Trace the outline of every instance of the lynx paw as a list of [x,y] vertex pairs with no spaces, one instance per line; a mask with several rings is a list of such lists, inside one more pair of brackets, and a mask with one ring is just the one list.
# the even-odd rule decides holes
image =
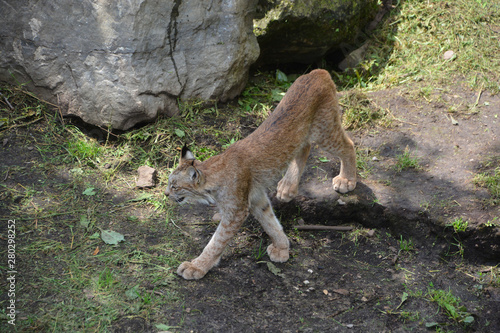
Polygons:
[[298,187],[296,184],[292,184],[287,180],[284,178],[278,182],[277,191],[276,197],[281,201],[284,202],[288,202],[292,200],[298,193]]
[[289,249],[287,248],[277,248],[272,244],[268,246],[267,251],[268,254],[272,262],[286,262],[289,258]]
[[207,272],[197,267],[191,262],[184,262],[178,267],[177,272],[177,274],[188,280],[197,279],[201,279]]
[[342,193],[346,193],[353,190],[356,186],[356,180],[345,178],[340,176],[336,176],[332,181],[333,189],[338,192]]

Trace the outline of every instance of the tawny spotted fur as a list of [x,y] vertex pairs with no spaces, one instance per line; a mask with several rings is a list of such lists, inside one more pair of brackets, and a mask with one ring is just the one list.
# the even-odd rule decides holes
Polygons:
[[236,233],[249,214],[253,215],[260,223],[272,241],[266,250],[271,260],[277,262],[286,262],[289,257],[289,242],[280,223],[274,213],[265,191],[283,171],[287,170],[284,176],[278,183],[277,196],[280,200],[289,201],[297,195],[299,183],[308,157],[312,142],[316,142],[322,148],[339,157],[341,161],[340,173],[332,180],[333,190],[344,193],[354,189],[356,185],[356,157],[353,143],[348,137],[341,126],[341,118],[335,86],[328,72],[321,70],[315,70],[310,73],[299,77],[290,88],[274,112],[248,137],[231,145],[226,151],[203,162],[197,161],[189,150],[183,149],[179,165],[170,176],[166,194],[181,204],[188,201],[217,205],[222,218],[216,231],[201,255],[190,262],[183,262],[176,272],[186,279],[200,279],[220,260],[223,250]]

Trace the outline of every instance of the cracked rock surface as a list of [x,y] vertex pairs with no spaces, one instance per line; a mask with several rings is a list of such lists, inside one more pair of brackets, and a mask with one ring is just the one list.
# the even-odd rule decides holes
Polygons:
[[256,1],[220,0],[210,2],[190,0],[160,1],[136,0],[70,2],[62,0],[37,2],[17,1],[0,3],[0,19],[3,23],[0,28],[0,80],[27,84],[27,88],[41,97],[60,106],[63,114],[77,116],[94,125],[126,130],[139,123],[154,120],[160,114],[173,115],[179,112],[176,100],[193,98],[226,100],[235,97],[243,89],[247,79],[249,66],[258,58],[259,49],[256,39],[252,32],[252,9]]

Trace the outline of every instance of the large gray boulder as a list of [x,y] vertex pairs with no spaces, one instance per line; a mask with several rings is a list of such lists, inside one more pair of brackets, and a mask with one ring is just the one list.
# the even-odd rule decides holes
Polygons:
[[249,67],[259,56],[259,48],[252,30],[253,11],[257,0],[214,0],[210,1],[190,0],[104,0],[74,1],[62,0],[40,1],[17,0],[0,2],[0,80],[25,83],[29,89],[45,99],[58,104],[65,115],[76,115],[91,124],[125,130],[141,122],[153,120],[160,114],[175,115],[178,111],[177,101],[197,98],[205,100],[216,99],[223,101],[233,98],[240,93],[246,83]]
[[261,54],[258,61],[258,65],[296,63],[309,64],[320,59],[330,52],[339,49],[342,44],[353,42],[366,25],[373,20],[379,9],[378,0],[258,0],[257,14],[254,24],[254,31],[257,37],[261,50]]

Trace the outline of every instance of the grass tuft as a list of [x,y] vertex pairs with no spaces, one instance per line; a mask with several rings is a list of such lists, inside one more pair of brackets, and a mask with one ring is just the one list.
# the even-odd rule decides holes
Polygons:
[[396,163],[394,167],[397,172],[401,172],[405,170],[412,169],[417,169],[417,170],[421,168],[418,157],[413,156],[409,149],[408,145],[402,154],[397,155],[396,158],[397,159]]
[[491,199],[490,200],[492,205],[496,205],[496,204],[500,203],[500,167],[488,172],[481,173],[475,176],[473,180],[476,185],[487,188],[491,195]]
[[460,304],[461,302],[460,298],[454,295],[450,290],[446,291],[439,289],[434,288],[432,283],[428,286],[427,295],[430,301],[437,303],[440,308],[443,309],[447,316],[451,319],[461,324],[467,325],[472,323],[474,319],[464,306]]
[[341,97],[340,104],[344,108],[343,121],[343,126],[348,130],[357,130],[375,124],[383,124],[386,119],[385,116],[385,112],[373,103],[371,101],[361,90],[351,90]]

